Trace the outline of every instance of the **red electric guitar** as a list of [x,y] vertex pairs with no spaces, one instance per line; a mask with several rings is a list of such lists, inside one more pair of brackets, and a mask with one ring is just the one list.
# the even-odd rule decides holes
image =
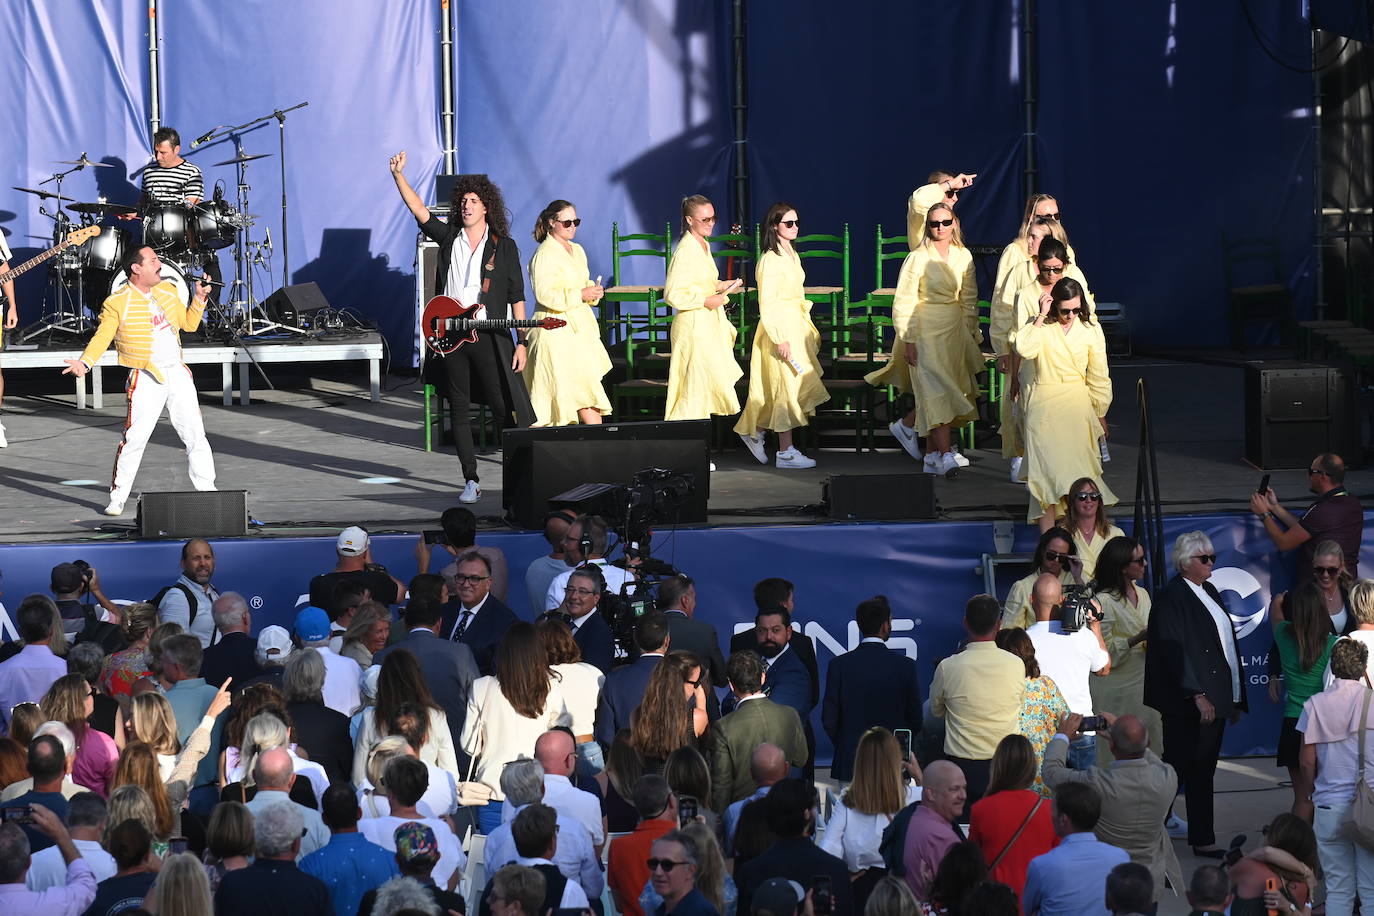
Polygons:
[[565,326],[567,322],[562,318],[548,317],[539,320],[525,319],[503,319],[493,320],[467,318],[478,306],[465,306],[453,298],[440,295],[429,300],[422,315],[422,332],[426,345],[437,354],[444,355],[453,352],[466,344],[477,342],[477,331],[537,328],[549,330]]

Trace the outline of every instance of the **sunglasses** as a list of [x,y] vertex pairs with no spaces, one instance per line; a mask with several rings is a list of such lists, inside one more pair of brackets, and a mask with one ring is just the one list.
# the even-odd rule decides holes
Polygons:
[[943,220],[929,220],[927,225],[933,228],[938,227],[948,227],[952,226],[954,222],[953,218],[948,218]]
[[1067,558],[1067,557],[1071,555],[1047,550],[1044,555],[1045,559],[1048,561],[1053,561],[1057,562]]
[[1210,565],[1214,565],[1218,557],[1214,554],[1208,555],[1196,555],[1191,558],[1200,561],[1205,564]]
[[554,220],[555,223],[559,224],[566,229],[580,226],[582,220],[579,218],[568,220]]
[[1337,576],[1340,572],[1340,568],[1336,567],[1314,566],[1313,570],[1316,576]]
[[713,224],[717,222],[717,217],[713,215],[705,217],[691,217],[697,221],[708,224]]
[[1080,502],[1093,501],[1095,502],[1101,500],[1101,494],[1097,492],[1086,492],[1075,493],[1074,498]]
[[780,221],[780,225],[788,228],[799,227],[801,222],[798,218],[793,220],[784,220]]
[[677,861],[669,859],[650,858],[645,861],[648,869],[652,872],[661,868],[665,874],[669,873],[676,867],[680,865],[687,865],[692,863],[684,861]]
[[1042,266],[1041,271],[1050,275],[1062,275],[1065,271],[1066,267],[1054,267]]
[[1044,214],[1036,216],[1036,221],[1042,223],[1056,221],[1060,220],[1060,215],[1059,211],[1054,213]]

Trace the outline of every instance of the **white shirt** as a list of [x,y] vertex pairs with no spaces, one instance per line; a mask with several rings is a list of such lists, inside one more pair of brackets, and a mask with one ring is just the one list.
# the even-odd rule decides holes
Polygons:
[[1349,613],[1344,604],[1338,613],[1330,615],[1331,624],[1335,633],[1339,634],[1343,631],[1349,620]]
[[[866,814],[849,809],[841,799],[834,807],[819,845],[822,850],[842,859],[851,873],[872,867],[880,867],[884,865],[879,849],[883,831],[892,820],[892,816]],[[906,788],[905,806],[920,800],[922,792],[921,787],[909,784]]]
[[[594,845],[601,845],[605,841],[600,804],[595,796],[588,792],[576,788],[566,776],[545,773],[543,780],[545,789],[542,803],[555,809],[557,813],[567,816],[581,823],[586,829]],[[508,800],[502,803],[502,822],[506,823],[514,819],[516,811]]]
[[1093,715],[1093,704],[1089,686],[1090,672],[1099,671],[1109,663],[1110,656],[1099,644],[1093,632],[1086,627],[1072,633],[1063,633],[1061,621],[1037,621],[1027,631],[1035,649],[1035,656],[1042,674],[1054,680],[1071,711],[1081,715]]
[[[634,574],[621,568],[608,565],[604,559],[594,559],[589,562],[597,566],[605,579],[607,590],[616,594],[620,593],[624,584],[628,582],[633,585]],[[542,610],[554,609],[562,604],[567,586],[574,569],[569,569],[554,578],[550,584],[545,597],[545,606]]]
[[[452,249],[446,289],[448,295],[467,307],[477,304],[481,292],[482,274],[481,257],[489,236],[489,229],[485,229],[475,248],[470,248],[466,230],[459,225]],[[477,310],[468,317],[475,319],[487,318],[485,305],[478,305]]]
[[325,662],[325,679],[323,687],[324,705],[350,717],[362,704],[359,684],[362,672],[358,664],[352,659],[338,654],[327,646],[314,647]]
[[[569,879],[566,883],[559,909],[575,909],[580,910],[588,908],[590,904],[584,891],[578,881]],[[547,858],[534,858],[516,857],[516,864],[532,867],[536,865],[557,865]]]
[[[429,776],[428,787],[416,805],[417,810],[426,817],[441,817],[451,813],[456,806],[457,792],[453,775],[423,760]],[[357,792],[363,819],[390,815],[390,800],[381,790],[377,790],[369,780],[365,780]]]
[[346,627],[339,626],[336,622],[331,622],[331,635],[329,643],[330,650],[336,653],[342,653],[343,638],[343,634],[347,631]]
[[561,686],[572,721],[571,728],[575,736],[580,735],[585,736],[593,733],[596,709],[606,676],[599,668],[587,662],[553,665],[553,669],[561,678]]
[[[298,755],[294,744],[287,748],[292,764],[294,774],[310,782],[318,803],[322,802],[324,791],[329,787],[329,780],[326,772],[321,765]],[[244,769],[239,747],[231,745],[225,748],[225,770],[227,782],[236,782],[242,780],[246,774]]]
[[[67,885],[67,866],[58,847],[54,845],[32,854],[30,867],[24,884],[29,891],[38,892]],[[111,855],[103,849],[97,841],[74,839],[73,843],[91,869],[97,883],[113,876],[117,870],[117,864]]]
[[471,608],[461,607],[450,631],[446,637],[449,641],[457,641],[457,633],[466,618],[467,626],[471,626],[477,615],[490,597],[490,592]]
[[1226,661],[1230,668],[1232,685],[1233,702],[1239,702],[1241,697],[1240,678],[1240,667],[1237,655],[1233,624],[1224,609],[1215,602],[1203,587],[1184,577],[1185,581],[1205,606],[1212,617]]
[[150,317],[152,329],[152,345],[150,362],[160,369],[175,367],[181,363],[182,359],[181,349],[177,332],[162,309],[151,295],[144,295],[134,288],[133,295],[143,295]]
[[[440,853],[440,857],[432,873],[433,880],[440,888],[447,888],[451,876],[462,871],[466,863],[466,857],[457,838],[445,821],[432,818],[422,818],[419,822],[429,827],[434,833]],[[358,822],[358,830],[370,841],[392,852],[396,849],[395,832],[402,824],[414,822],[414,819],[388,815],[383,817],[365,819]]]

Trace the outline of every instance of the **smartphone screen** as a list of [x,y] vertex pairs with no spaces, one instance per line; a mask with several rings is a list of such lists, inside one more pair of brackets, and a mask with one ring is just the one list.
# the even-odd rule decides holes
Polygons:
[[1269,487],[1271,475],[1267,473],[1263,475],[1263,476],[1256,492],[1260,495],[1265,495]]
[[696,798],[691,796],[681,796],[678,801],[679,825],[684,827],[695,821],[698,814],[698,802]]
[[893,732],[900,746],[902,760],[905,761],[911,756],[912,750],[912,733],[910,729],[897,729]]
[[832,883],[830,877],[825,875],[816,875],[811,878],[810,887],[812,894],[812,911],[817,916],[829,916],[831,909]]

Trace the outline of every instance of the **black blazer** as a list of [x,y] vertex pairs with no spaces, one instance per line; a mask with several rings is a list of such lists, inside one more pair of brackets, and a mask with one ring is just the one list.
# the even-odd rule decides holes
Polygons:
[[459,741],[466,713],[466,707],[472,683],[479,675],[471,650],[465,645],[444,640],[427,631],[412,631],[401,640],[383,649],[374,656],[373,664],[382,664],[387,655],[398,648],[403,648],[415,654],[434,699],[445,711],[455,744]]
[[[473,618],[459,642],[469,647],[482,676],[494,675],[494,658],[498,645],[510,626],[519,620],[513,611],[493,594],[489,594],[477,615]],[[462,608],[461,600],[455,598],[443,607],[443,615],[440,635],[451,642]]]
[[594,665],[604,673],[609,674],[614,664],[615,654],[614,636],[610,627],[598,609],[589,614],[587,619],[574,631],[574,638],[582,652],[582,660]]
[[735,875],[738,895],[737,913],[750,913],[753,894],[763,882],[776,876],[795,881],[805,887],[809,886],[814,875],[830,876],[836,916],[848,916],[855,912],[850,876],[844,861],[820,849],[809,837],[779,838],[771,847],[739,868]]
[[[673,610],[665,613],[670,633],[670,650],[691,652],[705,663],[708,669],[706,673],[712,686],[725,687],[727,683],[724,658],[721,652],[717,631],[713,625],[688,616],[680,611]],[[719,701],[715,691],[708,689],[706,693],[708,715],[713,722],[720,714]]]
[[[1190,718],[1199,716],[1193,696],[1204,694],[1213,705],[1219,720],[1231,716],[1236,710],[1247,711],[1245,665],[1232,627],[1230,638],[1239,664],[1240,702],[1233,702],[1231,674],[1216,627],[1209,612],[1181,574],[1175,576],[1155,596],[1147,631],[1147,649],[1143,701],[1163,715]],[[1226,608],[1225,600],[1209,581],[1201,586],[1220,607]]]
[[853,760],[859,739],[868,728],[879,725],[893,731],[902,727],[911,730],[914,737],[922,725],[922,699],[915,662],[903,653],[877,643],[862,643],[854,649],[832,660],[827,669],[824,699],[822,707],[822,725],[835,746],[830,774],[838,780],[850,780],[853,773]]
[[608,749],[620,729],[629,727],[631,714],[638,708],[646,690],[650,677],[661,661],[663,656],[645,655],[637,659],[631,664],[618,667],[607,675],[598,704],[595,723],[595,738]]
[[353,756],[353,744],[350,734],[350,718],[335,710],[318,703],[291,701],[286,708],[293,722],[295,740],[307,753],[310,760],[324,767],[330,784],[350,782]]
[[231,691],[235,693],[242,689],[246,681],[259,675],[262,671],[258,668],[255,658],[256,641],[246,633],[235,632],[223,635],[220,641],[204,650],[201,671],[201,675],[211,686],[220,687],[227,678],[232,677]]
[[[810,637],[794,630],[790,638],[791,651],[795,652],[807,670],[811,683],[811,692],[810,703],[813,708],[820,699],[819,680],[819,673],[814,643]],[[730,642],[730,653],[748,650],[758,652],[758,646],[755,630],[749,629],[732,635]]]

